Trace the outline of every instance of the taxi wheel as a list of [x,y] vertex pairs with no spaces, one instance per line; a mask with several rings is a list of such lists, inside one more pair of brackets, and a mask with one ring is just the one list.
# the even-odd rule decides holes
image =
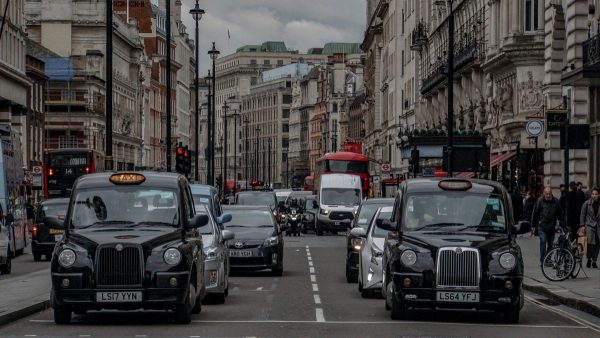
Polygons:
[[391,298],[391,319],[396,320],[402,320],[406,318],[407,313],[407,309],[405,305],[400,303],[392,293]]
[[52,291],[52,299],[53,315],[55,324],[60,325],[65,325],[71,323],[72,315],[72,308],[67,305],[61,305],[57,304],[57,303],[54,295]]
[[33,254],[33,258],[35,262],[37,262],[41,261],[41,253],[34,252]]
[[[197,298],[194,308],[191,310],[191,314],[197,314],[201,313],[202,307],[202,300],[201,298]],[[205,297],[205,299],[207,298],[209,297]]]
[[226,300],[226,296],[225,293],[219,293],[212,295],[213,297],[214,303],[219,304],[224,304]]
[[191,286],[190,286],[185,300],[184,303],[175,307],[175,322],[178,324],[187,324],[191,323],[192,308],[190,302],[191,290]]
[[273,268],[272,271],[272,275],[275,276],[282,276],[283,274],[283,269],[282,267],[280,268]]
[[504,316],[505,322],[513,324],[518,324],[520,319],[520,309],[516,308],[513,308],[504,312]]
[[10,274],[12,269],[12,259],[10,253],[9,253],[6,258],[6,262],[4,265],[0,265],[0,274]]

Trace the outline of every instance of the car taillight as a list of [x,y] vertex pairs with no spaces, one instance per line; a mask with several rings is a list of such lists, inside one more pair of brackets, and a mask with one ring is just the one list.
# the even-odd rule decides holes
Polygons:
[[37,226],[33,226],[32,229],[32,238],[36,239],[38,235],[38,228]]
[[90,167],[86,166],[85,167],[84,169],[86,174],[90,173]]

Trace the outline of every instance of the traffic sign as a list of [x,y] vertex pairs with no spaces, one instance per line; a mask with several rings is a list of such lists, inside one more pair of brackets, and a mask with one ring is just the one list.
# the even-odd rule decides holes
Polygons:
[[391,168],[390,165],[391,164],[385,163],[383,164],[381,164],[381,168],[382,172],[389,172]]
[[532,120],[527,122],[526,129],[527,132],[529,137],[538,137],[543,134],[544,130],[544,125],[543,121],[539,120]]
[[33,166],[32,169],[33,174],[36,175],[42,175],[42,166]]

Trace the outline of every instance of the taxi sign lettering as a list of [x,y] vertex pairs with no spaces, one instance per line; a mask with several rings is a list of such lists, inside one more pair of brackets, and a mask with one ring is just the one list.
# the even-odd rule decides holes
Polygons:
[[114,174],[110,176],[110,181],[114,184],[140,184],[144,182],[146,177],[140,174],[132,173],[122,173],[120,174]]

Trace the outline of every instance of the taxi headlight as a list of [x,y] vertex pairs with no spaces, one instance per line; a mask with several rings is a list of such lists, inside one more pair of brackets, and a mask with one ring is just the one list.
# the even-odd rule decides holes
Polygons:
[[503,253],[500,257],[499,260],[501,267],[508,270],[514,268],[516,264],[516,256],[509,252],[505,252],[507,253]]
[[174,248],[170,248],[165,251],[165,252],[163,256],[165,263],[166,263],[173,266],[179,264],[181,260],[181,253],[178,249]]
[[401,255],[401,261],[404,266],[411,266],[415,264],[417,260],[417,256],[415,252],[411,250],[405,250]]
[[264,246],[269,247],[278,245],[278,238],[276,237],[270,237],[266,239],[263,244]]
[[205,249],[204,252],[207,262],[208,261],[216,260],[217,258],[217,250],[216,248],[212,248],[210,249]]
[[320,214],[324,215],[328,215],[329,214],[329,210],[326,208],[322,209],[320,209]]
[[76,259],[76,255],[74,251],[70,249],[63,249],[58,256],[58,262],[62,267],[67,268],[71,266],[75,263]]

